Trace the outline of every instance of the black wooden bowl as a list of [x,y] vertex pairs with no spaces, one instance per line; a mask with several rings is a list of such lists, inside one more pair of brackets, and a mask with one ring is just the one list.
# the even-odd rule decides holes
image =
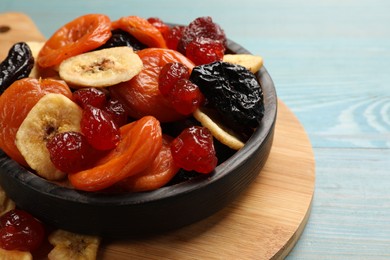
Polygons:
[[[129,236],[175,229],[195,222],[211,215],[224,207],[237,197],[258,175],[267,159],[272,145],[277,109],[277,97],[272,79],[264,67],[256,75],[263,89],[265,108],[265,114],[261,123],[244,147],[218,166],[213,174],[206,177],[196,178],[148,192],[125,194],[89,193],[66,188],[47,181],[30,172],[8,157],[0,149],[0,184],[11,199],[15,201],[17,206],[31,213],[44,222],[52,226],[80,233],[95,234],[106,236]],[[230,40],[227,44],[231,53],[249,53],[245,49]]]

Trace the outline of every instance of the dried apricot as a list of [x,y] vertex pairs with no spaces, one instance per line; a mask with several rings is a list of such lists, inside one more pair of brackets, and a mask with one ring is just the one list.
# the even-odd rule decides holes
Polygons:
[[31,109],[38,101],[43,96],[48,93],[56,93],[63,94],[69,98],[73,97],[71,91],[67,85],[62,81],[51,79],[46,79],[40,80],[29,78],[25,78],[14,82],[10,87],[9,86],[0,97],[0,147],[6,154],[19,163],[25,166],[28,166],[26,162],[16,146],[15,141],[16,134],[21,124]]
[[51,67],[59,64],[64,60],[71,57],[97,48],[105,43],[111,36],[111,21],[108,16],[100,14],[88,14],[77,18],[74,20],[66,24],[56,31],[46,42],[39,53],[37,61],[40,66],[44,68]]
[[138,16],[126,16],[128,17],[123,17],[118,20],[113,22],[112,27],[113,30],[119,29],[123,30],[127,32],[133,36],[142,43],[148,46],[148,47],[167,48],[165,40],[162,34],[158,29],[145,19]]
[[180,168],[174,164],[170,148],[171,143],[173,138],[167,135],[163,135],[163,142],[162,147],[159,153],[156,157],[150,166],[142,172],[134,176],[132,176],[120,182],[118,186],[123,189],[127,191],[133,192],[148,191],[157,189],[165,185],[173,178]]
[[162,147],[162,133],[159,121],[153,117],[147,116],[126,125],[120,128],[121,140],[115,149],[111,150],[107,155],[100,159],[95,167],[68,175],[70,182],[76,189],[88,191],[97,191],[107,188],[120,181],[145,170],[155,159]]
[[143,69],[139,74],[129,81],[113,86],[109,88],[111,94],[118,99],[124,104],[126,110],[131,117],[138,118],[148,115],[152,115],[162,122],[168,122],[177,120],[184,117],[172,107],[169,101],[164,98],[159,90],[158,84],[160,71],[165,64],[172,62],[178,62],[184,64],[191,71],[194,65],[190,60],[180,53],[174,50],[159,48],[147,48],[137,52],[144,65]]

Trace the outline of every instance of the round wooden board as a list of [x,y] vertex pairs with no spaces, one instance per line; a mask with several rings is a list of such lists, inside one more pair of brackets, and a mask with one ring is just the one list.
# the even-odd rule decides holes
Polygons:
[[[315,165],[314,156],[310,142],[303,128],[296,117],[280,99],[273,146],[269,158],[257,179],[232,204],[215,214],[201,221],[177,230],[150,237],[125,240],[103,240],[98,255],[98,259],[250,259],[282,259],[289,253],[299,238],[307,222],[309,216],[315,183]],[[7,33],[0,33],[0,58],[4,58],[12,44],[18,41],[31,41],[44,40],[42,35],[29,17],[20,13],[2,13],[0,17],[0,27],[8,24],[11,28]]]

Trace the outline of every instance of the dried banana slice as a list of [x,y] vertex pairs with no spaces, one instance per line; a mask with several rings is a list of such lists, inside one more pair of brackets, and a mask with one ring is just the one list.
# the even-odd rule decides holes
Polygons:
[[57,230],[49,235],[48,240],[54,247],[48,255],[49,260],[65,260],[69,259],[76,260],[92,260],[96,259],[98,250],[100,243],[100,238],[96,236],[89,236],[85,235],[77,234],[63,230]]
[[237,150],[241,149],[244,145],[245,144],[241,141],[226,129],[222,126],[213,121],[207,114],[201,111],[201,109],[197,109],[193,114],[194,118],[199,121],[202,125],[203,126],[209,129],[213,136],[219,141],[232,149]]
[[[0,216],[11,210],[15,208],[15,203],[9,198],[8,197],[2,187],[0,185]],[[0,258],[1,260],[1,256]]]
[[31,253],[27,251],[8,250],[7,250],[0,248],[0,259],[3,260],[32,260],[33,258]]
[[226,62],[243,66],[249,70],[253,73],[255,73],[260,70],[260,69],[263,65],[263,61],[262,57],[254,55],[248,54],[227,54],[223,56],[223,61]]
[[58,170],[50,160],[50,155],[46,147],[47,141],[57,133],[72,131],[80,132],[80,123],[82,115],[82,110],[78,105],[62,94],[49,93],[44,96],[38,101],[27,115],[17,131],[15,144],[21,153],[30,167],[36,171],[38,175],[49,180],[58,180],[64,178],[66,174]]
[[59,67],[59,74],[61,78],[71,85],[82,87],[106,87],[130,80],[142,70],[143,64],[138,55],[134,53],[132,47],[115,47],[81,54],[70,58],[62,62]]
[[36,60],[39,53],[45,42],[34,41],[26,42],[26,44],[29,46],[35,61],[35,62],[34,66],[29,75],[29,77],[35,78],[39,78],[40,73],[38,67]]

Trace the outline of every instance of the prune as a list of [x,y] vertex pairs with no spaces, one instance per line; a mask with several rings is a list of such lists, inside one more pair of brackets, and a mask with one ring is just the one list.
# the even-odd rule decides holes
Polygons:
[[211,17],[199,17],[190,23],[184,30],[182,36],[179,41],[177,49],[180,53],[186,54],[187,45],[197,39],[204,38],[213,39],[211,40],[220,41],[225,47],[227,41],[225,33],[219,25],[213,22]]
[[118,29],[112,31],[112,35],[108,41],[97,49],[113,48],[111,47],[125,46],[132,47],[134,51],[138,51],[147,47],[135,38],[135,37],[128,33],[122,30]]
[[13,45],[10,49],[8,55],[4,61],[0,65],[0,94],[2,94],[8,86],[9,86],[15,81],[22,78],[28,77],[34,65],[34,58],[32,54],[31,50],[28,45],[24,42],[20,42]]
[[262,89],[254,74],[242,66],[219,61],[194,67],[190,76],[190,80],[196,84],[207,99],[207,107],[215,109],[223,120],[229,126],[239,125],[254,128],[258,126],[264,114],[264,106]]

